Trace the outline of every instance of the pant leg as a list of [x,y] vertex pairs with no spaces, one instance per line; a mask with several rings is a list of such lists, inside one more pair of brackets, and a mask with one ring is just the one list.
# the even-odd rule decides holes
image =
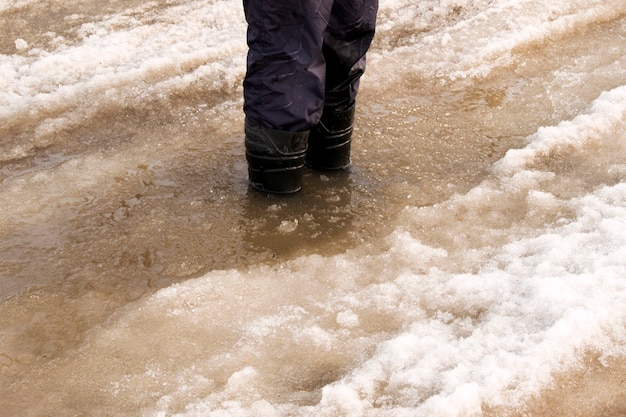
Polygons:
[[247,70],[244,82],[244,111],[248,119],[254,124],[285,131],[300,131],[307,130],[318,123],[324,105],[325,61],[322,51],[323,35],[327,27],[333,0],[243,0],[246,19],[248,23],[247,41],[249,48],[247,59]]
[[354,104],[358,90],[360,78],[365,71],[366,63],[365,55],[370,46],[374,36],[378,6],[378,0],[335,0],[332,9],[328,27],[324,37],[323,53],[326,63],[325,103],[328,108],[345,109]]

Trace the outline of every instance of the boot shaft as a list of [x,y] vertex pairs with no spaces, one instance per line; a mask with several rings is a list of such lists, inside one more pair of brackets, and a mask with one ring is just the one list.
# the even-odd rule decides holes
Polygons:
[[265,192],[283,194],[297,192],[301,187],[309,131],[297,132],[287,132],[256,125],[246,119],[245,126],[245,139],[246,157],[248,164],[249,182],[255,189]]
[[345,168],[350,165],[350,160],[351,140],[353,129],[355,107],[354,105],[345,110],[337,110],[330,108],[325,108],[319,124],[312,129],[309,137],[308,146],[305,163],[312,168],[324,170],[336,170]]

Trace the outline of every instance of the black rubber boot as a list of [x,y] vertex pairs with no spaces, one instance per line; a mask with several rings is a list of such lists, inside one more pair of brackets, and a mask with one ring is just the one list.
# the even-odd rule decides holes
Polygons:
[[306,165],[314,169],[327,170],[336,170],[345,168],[350,165],[350,152],[355,110],[354,105],[349,108],[341,111],[325,107],[319,124],[312,129],[309,137],[308,148],[305,161]]
[[245,138],[246,158],[248,163],[249,181],[252,187],[263,192],[283,194],[296,192],[301,189],[305,155],[307,148],[307,141],[310,131],[294,132],[282,131],[252,124],[246,118],[245,125]]

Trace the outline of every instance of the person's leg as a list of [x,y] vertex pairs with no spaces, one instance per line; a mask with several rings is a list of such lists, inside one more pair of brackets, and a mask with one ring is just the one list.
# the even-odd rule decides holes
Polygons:
[[286,193],[299,191],[309,130],[318,123],[323,109],[325,77],[325,60],[322,52],[323,34],[328,23],[332,0],[244,0],[244,9],[248,26],[247,39],[249,48],[247,60],[247,70],[244,82],[244,110],[246,117],[246,151],[250,182],[253,187],[266,192]]
[[248,119],[253,123],[275,129],[295,132],[308,130],[318,122],[324,104],[324,89],[326,73],[324,56],[322,52],[324,34],[330,15],[332,0],[244,0],[244,9],[248,26],[247,38],[249,49],[247,59],[247,71],[244,81],[244,111]]
[[356,97],[360,78],[364,74],[366,63],[366,53],[370,46],[374,36],[378,4],[378,0],[335,0],[324,39],[323,52],[326,65],[325,100],[321,121],[310,132],[306,157],[306,164],[317,169],[339,169],[347,167],[350,163],[350,149]]

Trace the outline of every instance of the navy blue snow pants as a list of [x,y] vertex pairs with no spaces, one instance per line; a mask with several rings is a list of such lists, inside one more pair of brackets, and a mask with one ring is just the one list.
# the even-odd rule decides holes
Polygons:
[[247,59],[247,70],[244,82],[244,113],[252,123],[279,130],[296,132],[310,129],[318,123],[324,107],[339,109],[349,108],[355,102],[360,78],[365,69],[365,55],[374,37],[378,0],[243,0],[245,15],[248,23],[247,40],[249,48]]

